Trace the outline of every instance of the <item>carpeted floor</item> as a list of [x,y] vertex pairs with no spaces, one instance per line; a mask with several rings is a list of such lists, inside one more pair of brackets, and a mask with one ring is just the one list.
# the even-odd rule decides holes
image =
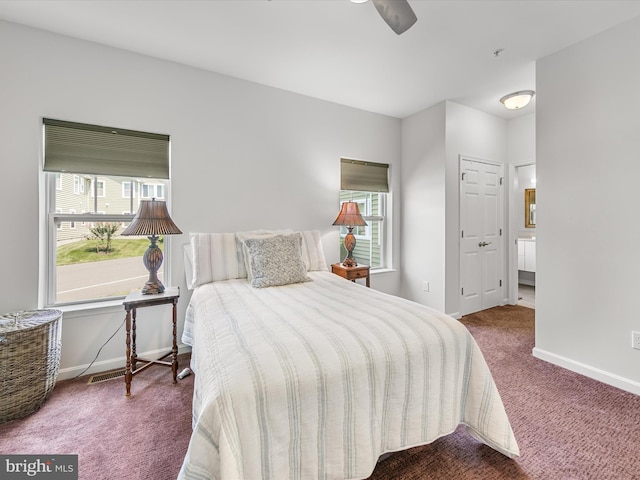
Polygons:
[[440,439],[432,444],[397,453],[378,465],[370,480],[448,479],[483,480],[629,480],[640,479],[640,397],[552,365],[533,357],[531,353],[534,345],[534,309],[518,306],[503,306],[463,317],[462,322],[467,326],[482,350],[499,389],[521,451],[521,458],[510,460],[473,439],[461,427],[452,435]]
[[[394,454],[379,464],[370,479],[375,480],[461,479],[478,480],[629,480],[640,479],[640,397],[559,368],[532,357],[534,310],[518,306],[505,306],[467,316],[462,319],[480,346],[492,371],[511,421],[522,455],[518,460],[510,460],[473,439],[461,428],[429,445]],[[50,398],[39,411],[26,418],[0,425],[0,453],[41,454],[79,454],[80,480],[175,480],[186,451],[191,431],[191,402],[193,375],[173,386],[168,368],[153,367],[134,378],[131,398],[124,397],[124,382],[121,378],[87,386],[88,377],[59,382]],[[187,365],[186,357],[181,357],[181,366]]]
[[[133,378],[130,398],[125,397],[124,377],[88,385],[89,376],[58,382],[51,396],[37,412],[27,417],[0,425],[0,454],[78,454],[79,480],[175,480],[186,452],[191,432],[191,401],[193,390],[193,375],[189,376],[173,385],[170,368],[153,366]],[[180,369],[188,365],[188,356],[179,355]]]

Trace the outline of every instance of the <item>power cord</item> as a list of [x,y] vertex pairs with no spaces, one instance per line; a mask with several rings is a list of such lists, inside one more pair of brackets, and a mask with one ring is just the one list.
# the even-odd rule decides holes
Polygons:
[[104,343],[99,349],[95,357],[85,369],[81,372],[72,378],[73,379],[71,380],[76,379],[85,373],[94,364],[103,348],[104,348],[111,339],[115,336],[125,323],[126,319],[127,318],[125,318],[116,330]]

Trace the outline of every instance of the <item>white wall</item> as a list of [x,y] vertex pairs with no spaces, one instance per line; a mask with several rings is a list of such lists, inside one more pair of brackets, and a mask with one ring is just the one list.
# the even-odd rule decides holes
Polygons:
[[[402,268],[402,295],[408,298],[441,311],[445,309],[445,164],[445,148],[446,130],[445,125],[446,101],[402,120],[402,225],[401,232]],[[425,281],[429,282],[429,293],[424,290],[423,285]]]
[[[189,296],[185,283],[182,250],[190,231],[233,231],[261,228],[321,229],[328,262],[339,261],[338,230],[331,226],[339,207],[339,168],[341,156],[390,163],[392,192],[399,192],[400,120],[395,119],[148,57],[0,21],[0,83],[0,141],[4,182],[0,193],[5,231],[0,240],[1,290],[0,312],[37,308],[40,272],[39,251],[43,246],[43,216],[41,210],[41,117],[45,117],[169,134],[172,147],[171,215],[185,234],[171,238],[168,260],[172,266],[170,282],[182,288],[179,310],[179,332]],[[121,304],[111,308],[64,313],[61,372],[76,373],[81,365],[88,364],[125,317]],[[148,352],[170,345],[169,308],[155,307],[139,311],[138,352]],[[101,353],[98,371],[124,362],[124,334],[121,330]],[[400,288],[397,272],[372,278],[372,286],[394,294]],[[399,264],[399,244],[393,251],[393,264]],[[394,203],[393,213],[399,219],[399,201]],[[399,237],[399,221],[394,223],[395,237]]]
[[507,122],[507,151],[508,163],[516,165],[524,165],[536,163],[536,154],[535,145],[536,141],[535,120],[535,113],[530,114],[517,117]]
[[[402,245],[402,294],[406,297],[455,316],[459,316],[459,159],[461,155],[505,164],[507,145],[507,124],[505,120],[450,101],[446,101],[407,118],[402,121],[402,186],[403,208]],[[423,291],[423,281],[429,281],[429,293]],[[507,279],[505,254],[505,284]],[[504,198],[506,210],[507,194]]]
[[631,349],[631,330],[640,331],[640,319],[637,300],[640,227],[636,214],[637,180],[640,176],[640,124],[637,116],[640,111],[638,47],[640,43],[640,17],[539,61],[537,67],[537,224],[536,355],[553,362],[640,394],[640,351]]

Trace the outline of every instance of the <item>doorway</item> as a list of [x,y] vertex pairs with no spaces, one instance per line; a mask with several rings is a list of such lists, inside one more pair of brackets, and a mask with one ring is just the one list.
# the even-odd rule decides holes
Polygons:
[[465,315],[503,304],[504,295],[503,278],[504,274],[503,259],[503,210],[502,189],[504,165],[460,157],[460,284],[460,314]]
[[518,287],[518,298],[517,305],[535,309],[535,286],[520,284]]
[[511,216],[515,226],[511,230],[516,239],[517,251],[517,267],[511,268],[516,271],[513,277],[517,283],[517,304],[526,307],[535,308],[536,266],[536,248],[537,244],[536,229],[536,164],[531,164],[515,166],[513,197],[514,215]]

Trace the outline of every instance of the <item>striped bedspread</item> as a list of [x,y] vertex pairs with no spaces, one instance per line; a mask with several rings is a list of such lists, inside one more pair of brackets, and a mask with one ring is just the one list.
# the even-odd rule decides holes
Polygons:
[[196,288],[189,305],[183,341],[193,345],[192,364],[195,374],[192,438],[178,479],[185,480],[210,480],[363,479],[371,474],[381,454],[431,442],[454,431],[459,424],[465,424],[470,434],[511,458],[519,456],[519,450],[500,397],[481,352],[464,325],[450,317],[413,302],[369,289],[327,272],[309,272],[313,282],[260,289],[252,288],[246,279],[210,283]]

